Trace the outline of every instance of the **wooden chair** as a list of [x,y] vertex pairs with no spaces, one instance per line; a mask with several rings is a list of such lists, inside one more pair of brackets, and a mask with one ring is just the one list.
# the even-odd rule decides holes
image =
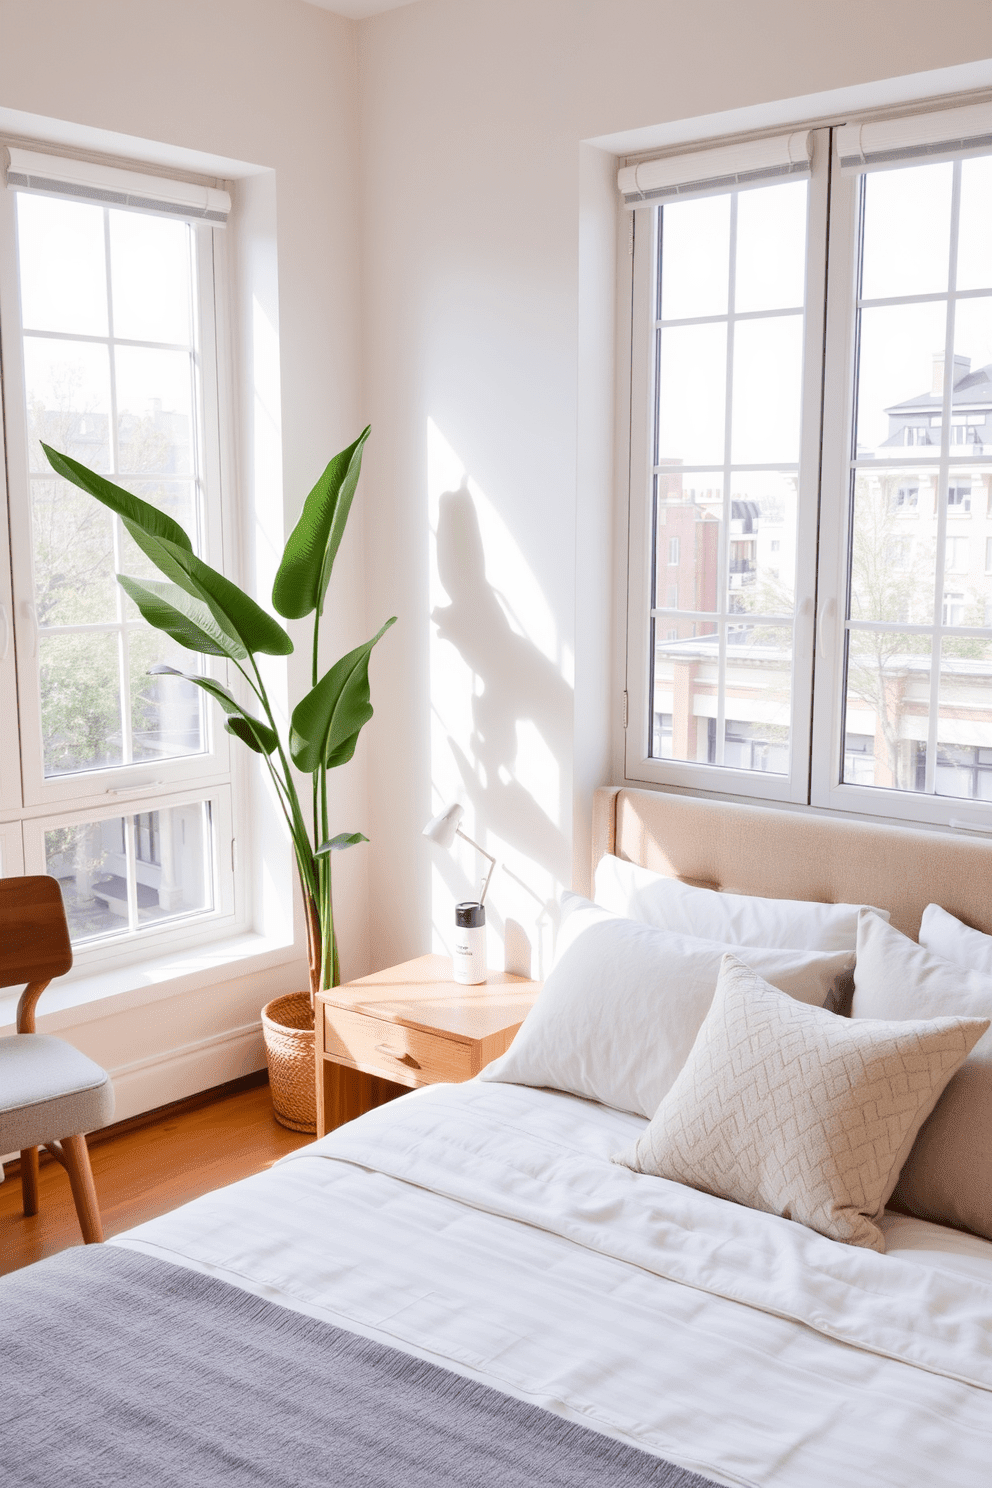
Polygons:
[[26,1217],[38,1213],[38,1147],[43,1146],[66,1168],[85,1244],[103,1241],[103,1232],[84,1133],[108,1124],[114,1112],[114,1094],[108,1074],[102,1068],[63,1040],[35,1033],[35,1005],[52,978],[64,974],[72,967],[72,952],[60,887],[56,879],[46,876],[0,878],[0,988],[27,983],[17,1005],[16,1035],[0,1039],[0,1154],[20,1150],[23,1210]]

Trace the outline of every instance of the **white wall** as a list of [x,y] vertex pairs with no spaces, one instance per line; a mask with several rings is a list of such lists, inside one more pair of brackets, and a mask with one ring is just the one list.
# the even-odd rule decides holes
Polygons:
[[[212,173],[241,175],[229,240],[234,281],[233,341],[244,396],[239,409],[238,489],[243,519],[238,537],[259,592],[266,600],[276,555],[307,491],[331,454],[352,440],[366,421],[361,397],[356,203],[357,133],[355,23],[294,0],[6,0],[0,0],[0,129]],[[115,1072],[120,1117],[257,1068],[263,1061],[258,1009],[267,998],[306,985],[303,931],[298,915],[296,943],[256,961],[256,969],[235,978],[192,957],[193,973],[164,985],[152,979],[136,993],[120,992],[121,978],[107,981],[108,1001],[72,1010],[52,987],[39,1007],[39,1028],[61,1033]],[[366,637],[363,520],[359,499],[337,565],[327,628],[327,658]],[[336,864],[336,902],[345,976],[368,970],[367,859],[356,849]],[[366,747],[334,780],[333,818],[340,828],[369,830]],[[260,858],[290,870],[286,846],[270,838],[257,795],[252,809]],[[290,696],[308,687],[308,623],[302,622],[290,673]],[[275,932],[271,885],[259,879],[258,928]],[[0,1033],[13,1014],[0,1009]]]
[[[451,901],[477,889],[473,855],[445,856],[419,838],[422,823],[452,790],[468,805],[468,826],[508,865],[493,882],[490,963],[543,971],[550,948],[555,888],[585,879],[590,791],[616,769],[610,750],[619,686],[610,666],[617,612],[612,556],[614,258],[625,242],[615,218],[612,153],[640,129],[640,144],[715,133],[729,110],[728,128],[795,117],[788,100],[992,57],[992,10],[986,0],[945,0],[936,25],[932,0],[836,0],[831,6],[723,0],[692,8],[672,0],[425,0],[357,24],[293,0],[0,0],[0,125],[40,134],[51,125],[143,154],[204,169],[204,154],[247,163],[236,271],[242,290],[237,354],[250,383],[242,425],[244,540],[262,593],[273,552],[325,458],[373,420],[362,495],[339,564],[327,655],[355,642],[394,611],[401,619],[372,660],[374,718],[354,762],[335,779],[334,819],[373,838],[338,867],[337,900],[345,976],[416,954],[448,938]],[[299,954],[238,981],[197,973],[170,999],[149,988],[128,1012],[111,1005],[83,1024],[56,1010],[51,1023],[121,1073],[125,1114],[258,1064],[257,1006],[303,979]]]
[[[950,0],[937,14],[928,0],[837,0],[830,5],[715,0],[703,7],[661,0],[425,0],[363,23],[359,31],[366,361],[370,415],[380,435],[370,461],[369,594],[374,615],[397,611],[402,620],[378,673],[380,727],[373,739],[372,960],[383,965],[448,939],[452,900],[476,889],[472,853],[451,858],[419,839],[420,827],[446,794],[457,792],[468,808],[469,829],[511,866],[492,882],[490,963],[501,965],[503,921],[512,917],[506,964],[539,974],[546,964],[556,884],[585,881],[591,788],[611,775],[610,730],[622,686],[609,667],[613,256],[612,159],[581,143],[663,125],[672,139],[719,131],[719,121],[681,127],[677,121],[744,109],[751,126],[793,116],[777,102],[992,57],[992,10],[985,0]],[[424,525],[447,510],[437,544]]]

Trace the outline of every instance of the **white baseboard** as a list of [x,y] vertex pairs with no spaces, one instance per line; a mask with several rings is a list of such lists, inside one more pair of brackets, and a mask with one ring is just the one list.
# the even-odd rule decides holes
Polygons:
[[[266,1061],[261,1021],[255,1021],[109,1069],[115,1093],[114,1122],[172,1103],[263,1068]],[[0,1164],[17,1159],[18,1154],[10,1153],[0,1158]]]
[[263,1068],[266,1063],[261,1021],[255,1021],[108,1070],[115,1092],[115,1122],[157,1108]]

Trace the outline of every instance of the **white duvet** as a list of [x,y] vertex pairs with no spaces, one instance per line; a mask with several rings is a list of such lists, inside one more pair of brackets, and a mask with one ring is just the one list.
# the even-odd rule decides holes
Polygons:
[[839,1245],[795,1224],[615,1166],[608,1159],[645,1127],[643,1119],[550,1091],[476,1082],[425,1089],[366,1115],[254,1178],[211,1194],[113,1241],[208,1272],[281,1303],[415,1353],[727,1483],[787,1488],[835,1488],[840,1485],[989,1487],[992,1477],[992,1244],[911,1220],[887,1219],[888,1255]]

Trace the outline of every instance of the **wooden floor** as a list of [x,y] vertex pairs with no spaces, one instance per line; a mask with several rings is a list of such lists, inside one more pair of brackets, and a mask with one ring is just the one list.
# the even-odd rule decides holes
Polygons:
[[[211,1094],[195,1108],[167,1108],[147,1125],[124,1124],[125,1130],[91,1138],[90,1153],[105,1234],[108,1238],[174,1208],[202,1194],[268,1168],[283,1155],[315,1139],[279,1126],[273,1118],[268,1083]],[[66,1174],[59,1164],[49,1161],[40,1167],[39,1214],[29,1219],[22,1216],[20,1180],[8,1167],[6,1180],[0,1186],[0,1275],[82,1242]]]

